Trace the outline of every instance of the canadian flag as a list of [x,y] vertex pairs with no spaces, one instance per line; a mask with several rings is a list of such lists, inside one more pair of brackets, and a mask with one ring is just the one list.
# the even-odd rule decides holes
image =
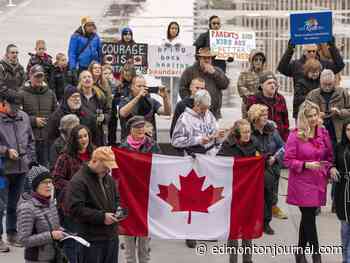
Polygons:
[[234,239],[254,239],[260,237],[263,231],[264,187],[264,162],[262,157],[241,158],[237,159],[229,157],[215,157],[197,154],[195,158],[170,156],[154,154],[144,154],[113,148],[119,168],[118,180],[122,206],[128,208],[129,213],[128,218],[120,222],[123,234],[134,236],[148,236],[153,238],[168,239],[223,240]]

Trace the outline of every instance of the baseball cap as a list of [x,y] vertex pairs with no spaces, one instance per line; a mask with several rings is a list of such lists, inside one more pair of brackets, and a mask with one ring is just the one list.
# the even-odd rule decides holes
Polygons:
[[33,65],[35,66],[31,67],[30,71],[30,75],[33,76],[37,76],[41,75],[43,76],[45,75],[43,67],[37,64],[38,65]]

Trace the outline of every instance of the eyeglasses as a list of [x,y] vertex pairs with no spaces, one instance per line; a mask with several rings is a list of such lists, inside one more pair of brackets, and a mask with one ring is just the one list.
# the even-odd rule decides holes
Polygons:
[[73,95],[69,98],[77,100],[78,99],[80,99],[80,95]]
[[263,62],[265,60],[261,57],[254,57],[253,61],[259,62]]
[[39,183],[42,184],[48,185],[53,184],[53,180],[44,180]]

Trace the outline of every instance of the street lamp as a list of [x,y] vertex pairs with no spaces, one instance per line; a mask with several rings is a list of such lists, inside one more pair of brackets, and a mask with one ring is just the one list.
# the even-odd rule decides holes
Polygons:
[[13,7],[17,5],[13,3],[13,0],[9,0],[8,3],[7,7]]

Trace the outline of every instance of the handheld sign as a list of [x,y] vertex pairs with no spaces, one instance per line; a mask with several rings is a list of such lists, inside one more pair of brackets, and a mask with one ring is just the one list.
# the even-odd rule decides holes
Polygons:
[[128,63],[133,64],[138,74],[146,74],[148,65],[148,45],[142,43],[126,44],[110,43],[106,42],[102,44],[102,48],[103,60],[112,65],[114,72],[120,72],[123,66]]
[[148,57],[149,66],[148,67],[148,73],[153,76],[158,77],[180,77],[184,70],[195,62],[195,47],[191,46],[167,46],[164,45],[160,46],[149,46]]
[[294,13],[290,14],[290,31],[292,44],[296,45],[325,43],[331,40],[332,36],[332,11],[324,11],[322,12]]
[[234,58],[234,61],[249,61],[249,55],[252,50],[256,48],[255,32],[240,32],[236,31],[214,30],[210,30],[210,46],[211,52],[216,55],[215,59],[226,60],[230,57]]

